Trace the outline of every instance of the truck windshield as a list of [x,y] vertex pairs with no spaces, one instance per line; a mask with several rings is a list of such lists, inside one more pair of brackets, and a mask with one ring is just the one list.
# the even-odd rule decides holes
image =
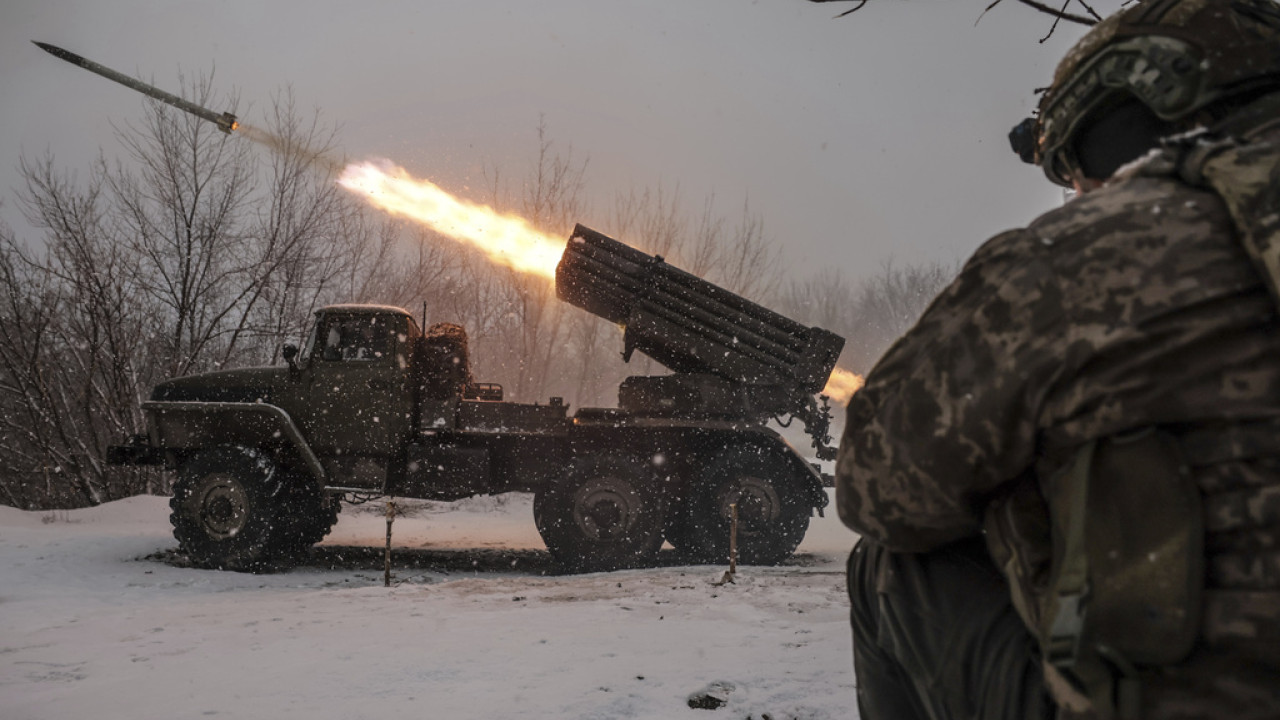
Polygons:
[[386,357],[391,346],[391,336],[394,331],[386,317],[367,315],[329,318],[317,339],[321,344],[321,358],[326,361],[376,361]]

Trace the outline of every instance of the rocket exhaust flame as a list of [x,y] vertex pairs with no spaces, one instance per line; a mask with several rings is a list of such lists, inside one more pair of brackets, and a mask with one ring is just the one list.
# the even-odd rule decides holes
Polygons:
[[[377,207],[394,215],[411,219],[457,241],[466,243],[482,251],[493,261],[521,272],[533,273],[554,282],[557,268],[567,241],[541,233],[519,217],[500,213],[488,207],[457,198],[429,181],[414,178],[402,168],[384,160],[377,162],[368,161],[348,164],[339,176],[338,183]],[[841,404],[846,404],[864,382],[862,376],[836,367],[822,393]]]
[[853,396],[865,383],[865,379],[861,376],[838,367],[833,370],[822,394],[843,405],[847,405]]
[[366,162],[348,164],[339,177],[339,184],[391,214],[411,219],[455,240],[469,244],[485,253],[491,260],[521,272],[531,273],[554,281],[556,267],[566,244],[565,240],[544,234],[519,217],[500,213],[486,206],[457,198],[429,181],[412,177],[403,169],[387,161]]

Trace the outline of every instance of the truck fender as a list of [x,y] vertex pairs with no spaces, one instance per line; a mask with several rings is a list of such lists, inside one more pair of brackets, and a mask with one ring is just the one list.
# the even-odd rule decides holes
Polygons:
[[140,405],[149,418],[150,441],[155,447],[166,449],[193,449],[218,445],[242,445],[250,448],[259,446],[258,438],[275,437],[295,451],[319,487],[323,488],[326,481],[325,470],[304,436],[288,414],[280,407],[267,403],[175,401],[148,401]]

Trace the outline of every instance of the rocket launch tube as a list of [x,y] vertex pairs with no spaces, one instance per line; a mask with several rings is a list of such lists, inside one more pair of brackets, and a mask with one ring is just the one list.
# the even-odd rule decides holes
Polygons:
[[74,53],[50,44],[32,41],[37,46],[56,57],[95,73],[184,111],[213,123],[224,132],[228,134],[237,127],[237,119],[233,114],[226,112],[220,114],[150,85],[106,67]]
[[809,393],[820,393],[829,378],[845,340],[826,330],[801,324],[711,283],[665,263],[661,257],[649,255],[578,224],[556,269],[556,293],[560,299],[625,327],[624,344],[626,356],[637,349],[678,373],[711,373],[736,383],[800,388]]

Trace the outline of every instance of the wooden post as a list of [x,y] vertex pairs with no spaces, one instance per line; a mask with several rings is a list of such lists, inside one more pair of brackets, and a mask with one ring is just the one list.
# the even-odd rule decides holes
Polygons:
[[391,552],[392,526],[395,514],[395,505],[392,500],[388,500],[386,506],[386,538],[384,562],[384,587],[390,587],[391,583]]
[[730,565],[729,572],[731,576],[736,574],[737,552],[738,507],[736,503],[730,504],[731,517],[730,540]]
[[733,582],[733,575],[737,574],[737,503],[732,501],[728,507],[728,570],[724,570],[724,577],[720,579],[718,583],[711,583],[715,585],[725,585]]

